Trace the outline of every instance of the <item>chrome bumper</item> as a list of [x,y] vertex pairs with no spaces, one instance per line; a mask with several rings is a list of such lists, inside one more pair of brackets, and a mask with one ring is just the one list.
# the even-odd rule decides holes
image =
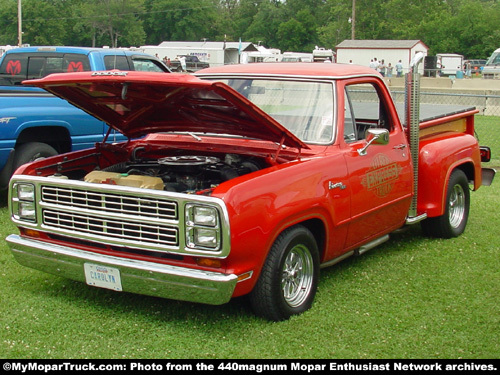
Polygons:
[[123,258],[92,253],[69,247],[50,244],[44,242],[15,235],[9,235],[6,240],[14,256],[19,263],[25,266],[56,275],[85,283],[84,264],[89,263],[115,268],[119,270],[122,284],[122,291],[171,299],[217,305],[224,304],[230,300],[237,281],[237,276],[232,274],[225,274],[185,268],[168,265]]

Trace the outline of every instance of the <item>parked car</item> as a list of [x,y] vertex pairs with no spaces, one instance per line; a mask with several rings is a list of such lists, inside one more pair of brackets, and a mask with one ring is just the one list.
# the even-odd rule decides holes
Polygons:
[[486,63],[486,59],[473,59],[469,60],[465,60],[463,65],[467,66],[467,64],[470,64],[470,66],[472,74],[481,74],[482,70],[483,69]]
[[489,58],[484,67],[483,72],[483,78],[487,79],[491,79],[500,78],[500,48],[495,50]]
[[[41,46],[37,47],[13,48],[4,53],[0,60],[0,134],[0,190],[5,189],[13,172],[22,164],[39,158],[87,148],[102,140],[110,129],[105,123],[62,99],[36,87],[20,84],[25,80],[44,77],[53,73],[61,73],[68,74],[73,72],[92,71],[95,75],[104,74],[121,74],[116,71],[139,71],[169,73],[168,68],[156,58],[145,53],[118,49],[56,46]],[[113,131],[108,138],[110,142],[126,139]]]

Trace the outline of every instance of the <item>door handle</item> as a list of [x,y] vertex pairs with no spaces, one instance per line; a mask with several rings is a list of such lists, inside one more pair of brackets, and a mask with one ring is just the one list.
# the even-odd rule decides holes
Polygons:
[[405,144],[401,144],[394,146],[393,149],[397,149],[402,150],[406,148],[408,146]]

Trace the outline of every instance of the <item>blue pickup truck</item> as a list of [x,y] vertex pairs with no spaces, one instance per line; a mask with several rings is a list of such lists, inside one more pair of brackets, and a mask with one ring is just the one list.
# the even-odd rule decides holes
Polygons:
[[[27,47],[9,50],[0,59],[0,190],[5,189],[12,174],[20,165],[38,158],[91,147],[97,142],[102,141],[109,128],[105,123],[91,116],[67,102],[41,89],[21,84],[25,80],[41,78],[52,73],[88,71],[135,70],[140,71],[171,72],[159,59],[147,54],[118,49],[71,47]],[[123,136],[119,134],[110,134],[108,141],[121,140]]]

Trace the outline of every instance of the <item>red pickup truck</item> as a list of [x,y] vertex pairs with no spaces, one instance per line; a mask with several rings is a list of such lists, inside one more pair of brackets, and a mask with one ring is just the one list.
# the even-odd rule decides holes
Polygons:
[[104,288],[209,304],[223,304],[237,296],[248,295],[255,313],[270,320],[281,321],[310,308],[316,292],[320,269],[366,251],[387,240],[390,233],[406,225],[421,222],[427,234],[448,238],[460,235],[466,227],[470,201],[469,186],[474,190],[493,181],[494,171],[481,168],[481,158],[488,158],[489,148],[480,148],[474,136],[474,108],[420,122],[411,112],[412,106],[418,109],[418,76],[411,72],[408,84],[407,128],[402,125],[388,89],[380,75],[367,67],[349,65],[301,63],[229,65],[200,71],[197,75],[169,75],[140,72],[100,75],[89,72],[54,75],[30,82],[80,107],[126,135],[130,141],[116,144],[99,143],[92,149],[52,157],[21,166],[11,180],[9,192],[11,218],[21,231],[6,238],[15,258],[23,265]]

